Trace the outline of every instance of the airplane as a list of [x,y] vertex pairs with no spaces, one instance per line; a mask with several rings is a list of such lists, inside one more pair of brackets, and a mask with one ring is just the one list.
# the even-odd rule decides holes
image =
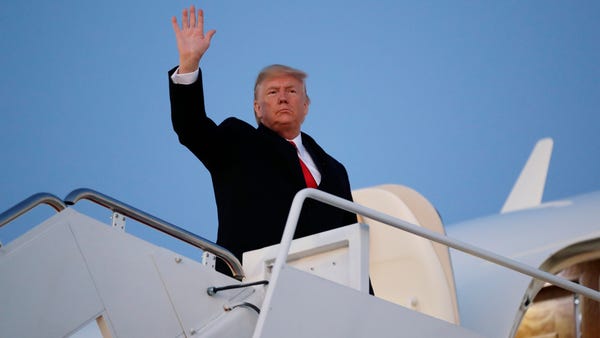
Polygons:
[[[47,193],[36,194],[0,214],[0,227],[5,225],[41,204],[50,204],[58,213],[0,249],[0,337],[84,337],[83,331],[92,326],[99,337],[333,337],[600,337],[600,325],[597,320],[600,309],[600,191],[549,202],[541,202],[553,146],[551,138],[538,141],[499,214],[445,226],[434,206],[417,191],[402,185],[384,185],[352,191],[354,202],[349,202],[313,189],[304,189],[295,196],[281,244],[245,253],[241,264],[227,249],[107,195],[88,189],[76,189],[63,199]],[[304,200],[309,197],[358,213],[359,223],[292,241],[295,225]],[[204,250],[201,263],[126,233],[125,218],[133,219]],[[113,211],[112,227],[76,211],[77,202],[86,199]],[[226,260],[236,279],[213,270],[216,258]],[[368,294],[369,278],[375,291],[374,297]]]
[[[498,214],[450,225],[445,227],[448,236],[477,246],[566,278],[577,283],[598,289],[600,262],[600,191],[542,203],[542,199],[553,146],[553,139],[548,138],[538,141],[505,203]],[[541,335],[540,331],[547,330],[549,335],[556,330],[559,337],[566,336],[581,337],[581,332],[589,331],[585,337],[600,336],[600,328],[595,320],[600,312],[598,303],[581,298],[576,294],[557,291],[555,287],[465,254],[457,250],[451,250],[451,263],[454,275],[461,324],[489,337],[525,337]],[[401,208],[394,206],[382,210],[417,224],[441,224],[432,206],[428,206],[430,221],[427,217],[400,213]],[[393,191],[399,196],[406,195],[407,188],[384,186],[382,190]],[[392,271],[411,271],[410,264],[403,266],[399,264]],[[364,201],[359,197],[356,202],[376,208],[376,203]],[[423,274],[418,283],[424,284],[433,277]],[[400,248],[407,244],[395,243],[387,252],[392,252],[391,248]],[[420,209],[407,203],[412,211]],[[369,194],[374,194],[373,189],[367,189]],[[551,328],[540,327],[542,323]],[[377,290],[377,279],[373,286]],[[394,283],[402,279],[398,276]],[[549,318],[540,319],[542,315]]]

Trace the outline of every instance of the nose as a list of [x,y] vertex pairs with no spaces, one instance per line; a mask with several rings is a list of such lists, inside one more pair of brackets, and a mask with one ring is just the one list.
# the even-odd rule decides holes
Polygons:
[[284,90],[283,92],[280,92],[278,96],[278,103],[288,103],[288,99],[287,94]]

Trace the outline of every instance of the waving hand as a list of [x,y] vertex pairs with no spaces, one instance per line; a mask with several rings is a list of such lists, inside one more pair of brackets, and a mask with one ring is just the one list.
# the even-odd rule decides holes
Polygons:
[[195,8],[192,4],[188,14],[188,9],[184,9],[182,15],[182,25],[180,29],[176,16],[171,19],[176,38],[180,61],[179,68],[179,73],[187,73],[195,71],[199,66],[200,59],[209,47],[212,38],[217,30],[211,30],[204,34],[204,18],[202,9],[198,9],[197,14]]

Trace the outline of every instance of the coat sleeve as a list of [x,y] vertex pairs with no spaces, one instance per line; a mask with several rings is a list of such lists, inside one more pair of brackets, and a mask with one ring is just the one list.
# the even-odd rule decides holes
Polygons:
[[171,75],[176,71],[177,66],[169,71],[169,92],[171,107],[171,119],[174,130],[178,136],[180,143],[185,146],[210,170],[219,162],[216,160],[220,145],[218,127],[213,120],[207,117],[203,92],[202,73],[200,69],[198,79],[194,83],[187,85],[175,84],[171,79]]

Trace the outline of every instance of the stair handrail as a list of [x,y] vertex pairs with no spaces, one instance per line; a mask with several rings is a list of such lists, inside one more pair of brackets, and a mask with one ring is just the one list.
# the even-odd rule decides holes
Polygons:
[[516,271],[537,279],[547,282],[573,292],[578,293],[596,301],[600,303],[600,292],[583,286],[560,277],[490,251],[447,236],[375,210],[330,194],[313,188],[305,188],[297,193],[293,200],[281,241],[281,246],[274,264],[272,278],[276,278],[286,260],[304,201],[309,198],[325,203],[350,212],[358,214],[433,241]]
[[68,205],[75,205],[79,200],[85,199],[140,222],[162,232],[198,248],[211,253],[220,258],[224,261],[233,273],[233,277],[239,280],[243,279],[245,275],[240,261],[228,250],[202,237],[145,212],[109,196],[88,188],[79,188],[71,192],[65,197],[64,202]]
[[26,213],[37,206],[41,204],[45,204],[50,206],[58,212],[62,211],[67,207],[63,201],[58,197],[49,193],[42,192],[31,195],[31,196],[16,204],[12,207],[1,213],[0,214],[0,228]]
[[267,317],[271,309],[271,304],[276,284],[287,260],[288,255],[304,201],[309,198],[380,222],[413,234],[447,246],[535,278],[552,284],[594,300],[600,303],[600,292],[572,282],[568,280],[492,252],[452,238],[428,229],[415,225],[411,223],[339,197],[313,188],[306,188],[299,191],[294,198],[288,216],[277,255],[275,259],[269,284],[261,309],[259,317],[252,338],[260,337]]

